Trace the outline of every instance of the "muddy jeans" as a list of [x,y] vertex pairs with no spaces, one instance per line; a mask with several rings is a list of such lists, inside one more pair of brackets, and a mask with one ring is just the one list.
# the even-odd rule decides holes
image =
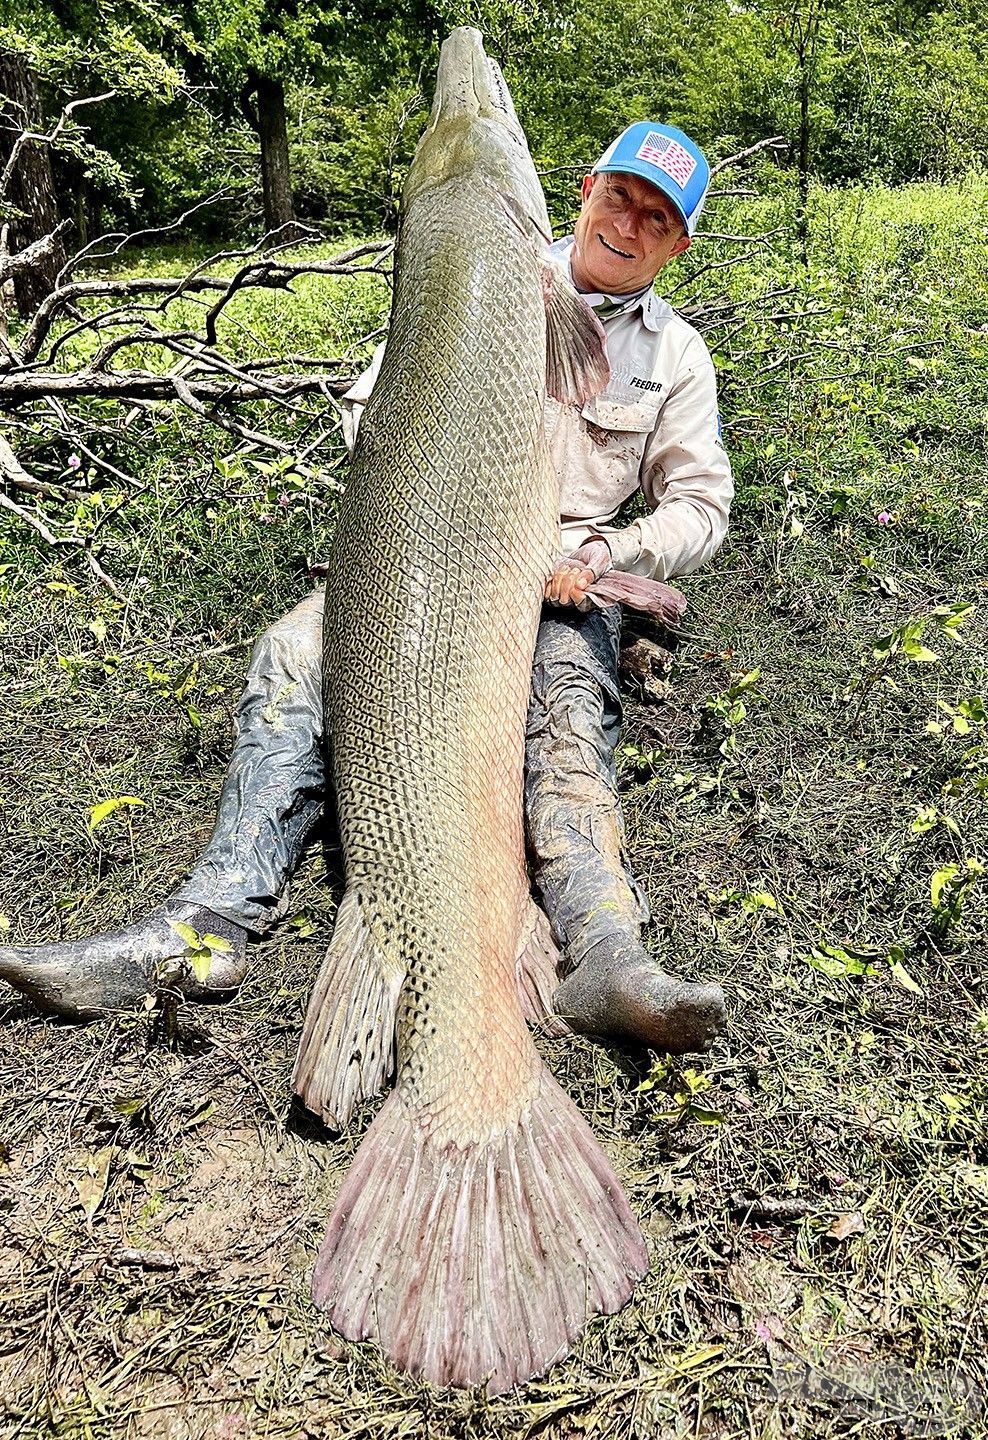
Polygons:
[[[626,866],[614,757],[622,715],[617,680],[619,609],[586,613],[546,607],[538,634],[526,744],[525,810],[535,884],[570,965],[577,965],[592,944],[617,930],[636,935],[649,914],[644,897]],[[322,591],[312,592],[256,642],[235,720],[235,745],[221,795],[214,833],[177,897],[203,905],[254,932],[264,932],[279,915],[306,838],[319,813],[325,789],[321,671]]]

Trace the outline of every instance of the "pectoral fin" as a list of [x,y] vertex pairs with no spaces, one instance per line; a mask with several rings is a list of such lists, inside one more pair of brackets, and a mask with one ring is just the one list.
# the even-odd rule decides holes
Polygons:
[[581,406],[605,388],[610,378],[610,369],[606,353],[603,328],[594,313],[573,287],[558,265],[546,257],[542,262],[542,281],[547,323],[547,389],[549,394],[564,404]]
[[498,199],[522,236],[532,245],[541,274],[547,325],[547,391],[561,403],[581,406],[605,388],[610,377],[603,330],[597,317],[575,289],[562,268],[544,251],[543,242],[550,243],[552,238],[540,222],[512,195],[497,190]]
[[587,592],[586,600],[598,608],[607,608],[620,602],[629,608],[651,614],[664,623],[669,629],[677,631],[686,607],[686,599],[678,590],[662,582],[629,573],[612,570],[593,583]]

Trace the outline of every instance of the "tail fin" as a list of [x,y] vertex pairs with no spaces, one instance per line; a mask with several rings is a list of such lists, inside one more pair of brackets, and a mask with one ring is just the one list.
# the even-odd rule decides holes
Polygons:
[[394,1069],[396,1009],[406,969],[383,952],[365,921],[356,892],[347,890],[339,907],[334,932],[310,999],[292,1079],[294,1089],[305,1105],[334,1129],[342,1128],[359,1102],[379,1092]]
[[489,1393],[498,1394],[545,1371],[566,1355],[593,1312],[613,1313],[622,1306],[648,1265],[640,1229],[617,1179],[579,1111],[545,1071],[538,1095],[517,1126],[463,1147],[429,1137],[400,1088],[391,1095],[372,1126],[345,1181],[315,1266],[312,1296],[336,1330],[351,1340],[374,1338],[399,1367],[441,1385],[473,1386],[487,1382]]
[[572,1033],[567,1022],[553,1011],[552,1000],[561,978],[559,974],[560,952],[553,938],[548,918],[535,902],[531,900],[526,916],[516,961],[516,980],[519,997],[526,1020],[545,1034],[556,1037]]

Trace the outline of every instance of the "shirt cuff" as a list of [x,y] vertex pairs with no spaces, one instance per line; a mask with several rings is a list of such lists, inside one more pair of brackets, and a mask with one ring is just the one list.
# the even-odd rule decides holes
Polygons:
[[600,535],[599,538],[604,539],[609,547],[614,568],[619,571],[627,571],[636,563],[641,554],[641,543],[639,531],[635,525],[625,529]]

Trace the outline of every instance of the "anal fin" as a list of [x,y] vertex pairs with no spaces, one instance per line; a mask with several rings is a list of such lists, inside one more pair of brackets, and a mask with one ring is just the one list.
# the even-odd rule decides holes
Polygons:
[[341,1129],[359,1103],[380,1091],[394,1068],[396,1015],[398,999],[405,976],[405,967],[387,957],[376,941],[362,913],[358,893],[348,890],[341,901],[333,934],[310,1000],[292,1078],[293,1088],[303,1103],[333,1129]]

